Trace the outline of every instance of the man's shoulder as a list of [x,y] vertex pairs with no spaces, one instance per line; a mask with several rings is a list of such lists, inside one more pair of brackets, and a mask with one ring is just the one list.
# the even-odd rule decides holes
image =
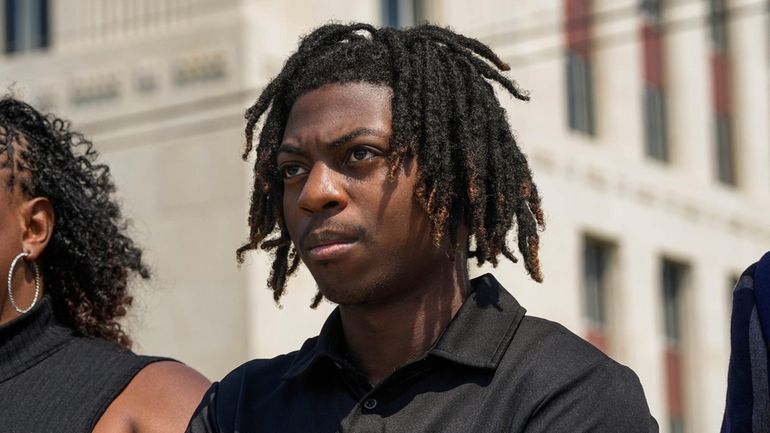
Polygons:
[[577,368],[583,365],[609,359],[605,354],[594,346],[559,323],[537,317],[527,315],[523,319],[511,343],[509,350],[531,358],[538,361],[549,361],[557,364],[565,362]]
[[611,382],[621,386],[628,383],[636,387],[639,382],[634,373],[628,368],[616,362],[600,350],[562,325],[545,319],[525,315],[504,357],[504,362],[524,381],[542,391],[557,389],[574,382],[583,380],[587,377],[603,376]]
[[[617,431],[650,432],[657,431],[657,426],[650,414],[641,384],[636,374],[629,368],[615,361],[588,342],[558,323],[527,315],[522,321],[509,347],[504,360],[509,374],[514,376],[521,395],[526,395],[532,406],[531,425],[548,425],[565,407],[571,407],[578,418],[572,422],[591,422],[607,428],[586,429],[594,431]],[[598,417],[586,416],[598,407],[605,414]],[[578,408],[589,400],[592,406],[585,406],[583,411]],[[600,401],[590,396],[602,395]]]
[[242,364],[226,375],[220,382],[219,388],[239,388],[244,382],[249,383],[252,387],[258,383],[268,387],[269,382],[279,383],[295,362],[297,358],[303,356],[305,346],[315,341],[316,337],[307,341],[302,349],[284,354],[271,358],[253,359]]
[[227,374],[221,381],[213,383],[206,393],[191,419],[186,432],[219,432],[234,431],[234,424],[238,418],[238,410],[246,404],[251,406],[260,404],[277,389],[281,387],[284,377],[300,356],[307,353],[307,348],[314,346],[315,338],[306,341],[302,349],[268,359],[254,359],[244,363]]

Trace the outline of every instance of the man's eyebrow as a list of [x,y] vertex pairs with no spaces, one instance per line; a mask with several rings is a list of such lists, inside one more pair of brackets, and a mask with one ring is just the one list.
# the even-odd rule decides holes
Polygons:
[[[328,144],[328,148],[333,149],[342,145],[360,136],[368,135],[380,137],[387,137],[386,132],[381,130],[363,127],[360,127],[333,140]],[[276,155],[282,153],[286,153],[303,156],[307,154],[306,149],[286,143],[282,143],[276,151]]]
[[370,135],[380,137],[386,137],[387,135],[385,131],[363,127],[356,129],[333,140],[328,144],[329,148],[333,149],[342,145],[360,136],[366,135]]
[[308,154],[305,150],[299,147],[284,143],[282,143],[276,151],[276,155],[283,153],[287,153],[295,155],[299,155],[302,156]]

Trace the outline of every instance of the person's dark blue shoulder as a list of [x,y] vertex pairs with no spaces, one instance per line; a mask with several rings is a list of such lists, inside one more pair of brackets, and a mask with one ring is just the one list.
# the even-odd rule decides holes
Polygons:
[[236,431],[235,421],[241,404],[245,401],[256,402],[270,397],[272,391],[279,387],[285,374],[307,347],[314,345],[316,338],[312,338],[307,341],[301,350],[278,356],[271,359],[256,359],[246,362],[229,373],[220,381],[214,383],[206,393],[193,415],[187,430],[190,433],[207,433]]

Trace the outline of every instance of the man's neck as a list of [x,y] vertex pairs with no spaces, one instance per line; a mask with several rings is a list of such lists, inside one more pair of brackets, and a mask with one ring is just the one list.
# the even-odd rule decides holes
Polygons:
[[340,306],[343,329],[350,354],[357,365],[375,386],[400,367],[422,356],[436,341],[461,306],[470,288],[465,258],[453,261],[448,261],[444,269],[440,269],[434,274],[427,276],[406,291],[399,292],[406,294],[395,299],[375,305],[356,305]]

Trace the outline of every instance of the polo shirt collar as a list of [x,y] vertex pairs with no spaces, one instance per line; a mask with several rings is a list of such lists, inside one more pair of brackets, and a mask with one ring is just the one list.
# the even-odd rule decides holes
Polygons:
[[500,284],[490,273],[471,280],[473,290],[449,324],[429,354],[461,364],[473,367],[493,369],[497,368],[517,329],[527,311]]
[[337,306],[332,312],[323,325],[319,336],[307,340],[297,354],[286,372],[281,378],[285,380],[293,378],[300,375],[323,359],[328,359],[335,363],[339,364],[346,363],[346,347],[339,309]]
[[[433,356],[471,367],[493,369],[497,368],[502,357],[509,345],[526,311],[500,284],[491,274],[486,274],[471,280],[472,291],[438,340],[428,352],[428,356]],[[283,379],[290,379],[300,375],[323,359],[328,359],[337,364],[347,364],[345,343],[339,309],[337,307],[326,320],[318,337],[307,340],[298,352]]]

